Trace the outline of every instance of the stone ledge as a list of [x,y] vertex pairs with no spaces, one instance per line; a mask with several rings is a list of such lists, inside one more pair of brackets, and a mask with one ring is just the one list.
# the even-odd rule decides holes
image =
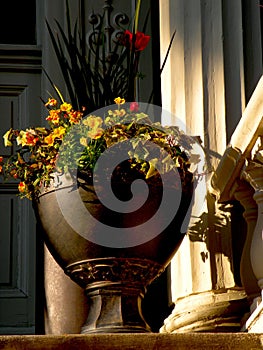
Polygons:
[[136,349],[155,350],[159,349],[166,350],[176,349],[177,350],[207,350],[215,350],[219,349],[236,350],[243,349],[256,350],[263,349],[263,334],[233,333],[178,333],[176,334],[119,334],[73,335],[50,336],[46,335],[8,336],[0,336],[0,349],[5,350],[19,349],[20,350],[46,349],[73,350],[89,349],[96,350],[123,350],[127,349],[131,350]]

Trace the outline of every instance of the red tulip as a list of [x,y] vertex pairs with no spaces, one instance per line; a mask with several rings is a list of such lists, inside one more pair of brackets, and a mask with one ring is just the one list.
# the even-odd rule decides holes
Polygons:
[[[141,51],[145,49],[150,39],[150,36],[148,35],[143,34],[145,33],[139,32],[137,31],[135,35],[135,39],[134,45],[135,51]],[[128,30],[127,29],[124,33],[125,42],[128,47],[129,45],[131,49],[132,48],[133,42],[133,36],[134,34],[132,33]]]

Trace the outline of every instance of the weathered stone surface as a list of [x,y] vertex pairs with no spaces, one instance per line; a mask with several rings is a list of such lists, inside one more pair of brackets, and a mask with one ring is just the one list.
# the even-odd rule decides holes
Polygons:
[[263,334],[233,333],[224,334],[200,333],[190,333],[186,334],[171,334],[167,335],[161,334],[131,334],[85,335],[46,336],[0,336],[0,349],[5,350],[13,350],[17,349],[22,350],[44,349],[73,350],[89,349],[96,350],[123,350],[127,349],[131,350],[140,349],[155,350],[159,349],[166,350],[170,350],[174,349],[179,350],[189,349],[194,350],[220,350],[237,350],[242,349],[257,350],[263,348]]

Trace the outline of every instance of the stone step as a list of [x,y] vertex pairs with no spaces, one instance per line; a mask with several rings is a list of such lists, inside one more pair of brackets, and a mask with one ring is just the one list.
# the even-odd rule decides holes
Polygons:
[[42,335],[33,335],[0,336],[0,350],[6,350],[17,349],[22,350],[45,349],[72,350],[92,349],[93,350],[145,350],[170,350],[174,349],[179,350],[223,350],[221,349],[234,350],[244,349],[251,350],[256,350],[263,349],[263,334],[241,333],[192,333],[162,334],[113,334],[79,335],[62,335],[58,336]]

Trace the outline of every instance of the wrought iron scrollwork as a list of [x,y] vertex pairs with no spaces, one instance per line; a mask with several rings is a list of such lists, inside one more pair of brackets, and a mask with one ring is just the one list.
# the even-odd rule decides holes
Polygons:
[[105,0],[103,8],[103,14],[98,14],[93,12],[89,17],[89,22],[92,26],[92,30],[87,33],[86,37],[86,41],[91,50],[95,53],[98,44],[104,44],[106,57],[108,61],[113,58],[112,45],[113,42],[117,42],[123,34],[124,26],[129,23],[129,18],[126,13],[120,12],[117,13],[112,16],[114,9],[112,5],[112,0]]

